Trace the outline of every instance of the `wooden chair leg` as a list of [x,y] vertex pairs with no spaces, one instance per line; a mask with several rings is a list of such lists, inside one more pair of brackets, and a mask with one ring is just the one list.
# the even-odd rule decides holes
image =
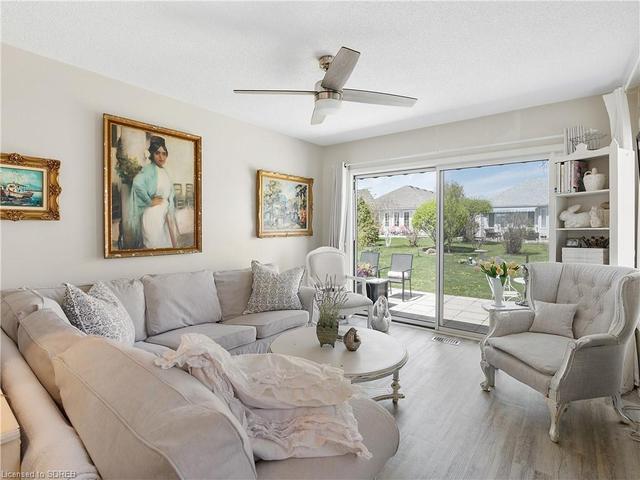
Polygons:
[[619,417],[621,422],[629,425],[634,423],[633,421],[623,410],[624,405],[620,392],[611,397],[614,408]]
[[550,415],[551,419],[551,423],[549,433],[550,438],[554,443],[558,443],[560,435],[559,436],[560,422],[561,418],[569,405],[566,403],[558,403],[553,400],[546,398],[546,400]]

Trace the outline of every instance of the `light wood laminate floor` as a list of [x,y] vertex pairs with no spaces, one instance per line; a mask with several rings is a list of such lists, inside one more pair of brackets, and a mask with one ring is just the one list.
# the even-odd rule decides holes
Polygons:
[[[640,479],[640,443],[631,440],[629,427],[619,423],[609,400],[599,399],[572,403],[562,419],[560,444],[553,444],[548,437],[549,415],[542,395],[502,373],[497,373],[495,390],[488,394],[479,388],[483,378],[479,365],[480,355],[478,342],[463,340],[458,347],[431,341],[435,331],[393,323],[391,334],[406,345],[409,352],[409,361],[401,371],[400,382],[406,396],[395,409],[391,401],[380,402],[396,418],[400,431],[400,447],[378,478],[383,479],[507,479],[534,478],[591,479],[599,478]],[[370,393],[377,394],[391,383],[391,377],[367,384]],[[361,320],[351,320],[356,327],[362,326]]]

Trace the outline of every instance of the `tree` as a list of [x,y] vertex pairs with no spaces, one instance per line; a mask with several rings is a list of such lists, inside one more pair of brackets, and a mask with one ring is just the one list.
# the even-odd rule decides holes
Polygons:
[[[444,241],[448,252],[450,252],[453,241],[458,237],[468,232],[474,232],[476,227],[476,219],[477,215],[490,213],[492,208],[489,201],[465,197],[463,186],[455,182],[445,184],[444,191],[443,225]],[[412,224],[414,229],[426,233],[436,242],[437,228],[437,215],[436,200],[434,199],[420,205],[414,215]],[[469,233],[472,239],[474,233]]]
[[444,241],[448,252],[451,252],[451,247],[454,240],[461,235],[468,221],[469,215],[465,203],[464,189],[461,185],[455,182],[445,183],[444,190],[443,225]]
[[370,208],[366,202],[362,198],[358,198],[357,209],[358,246],[363,247],[367,247],[377,244],[379,228],[375,221]]
[[463,202],[468,214],[467,221],[464,230],[464,236],[467,241],[473,242],[475,238],[475,234],[478,227],[477,217],[481,215],[488,215],[492,210],[492,205],[488,200],[473,198],[464,198]]
[[434,244],[436,243],[437,227],[437,217],[436,200],[434,199],[421,204],[416,210],[412,220],[412,225],[415,232],[423,232],[433,240]]

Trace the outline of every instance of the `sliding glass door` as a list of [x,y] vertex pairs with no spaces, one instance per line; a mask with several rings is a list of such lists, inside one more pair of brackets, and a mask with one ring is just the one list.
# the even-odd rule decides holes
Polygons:
[[435,325],[437,308],[436,281],[437,257],[436,253],[437,211],[436,184],[438,179],[434,169],[356,176],[354,180],[355,201],[354,270],[358,276],[367,277],[369,295],[374,299],[386,291],[391,312],[394,319]]
[[[546,261],[548,257],[548,235],[549,231],[548,204],[548,162],[543,160],[526,162],[441,170],[441,220],[442,310],[440,326],[485,334],[488,329],[488,315],[481,305],[491,300],[492,292],[486,277],[476,270],[479,263],[497,257],[506,261],[515,261],[520,264],[530,261]],[[514,278],[505,285],[505,296],[507,300],[517,300],[523,289],[522,279]]]

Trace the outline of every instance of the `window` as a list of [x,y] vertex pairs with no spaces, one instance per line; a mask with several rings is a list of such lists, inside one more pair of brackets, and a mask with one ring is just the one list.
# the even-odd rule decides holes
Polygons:
[[400,213],[398,212],[394,212],[394,226],[398,227],[400,223]]
[[404,226],[409,227],[410,225],[410,212],[406,211],[404,213],[403,222]]
[[387,212],[388,213],[384,213],[384,226],[387,227],[389,226],[389,213]]
[[488,226],[492,228],[495,226],[495,213],[490,213],[488,217]]

